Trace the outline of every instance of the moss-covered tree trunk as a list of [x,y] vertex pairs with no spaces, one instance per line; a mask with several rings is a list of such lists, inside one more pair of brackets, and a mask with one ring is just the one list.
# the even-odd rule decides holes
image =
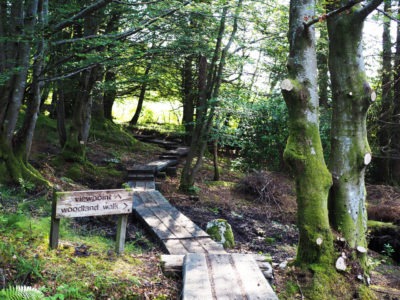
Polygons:
[[17,0],[5,6],[1,4],[0,14],[1,18],[0,35],[4,37],[0,43],[0,50],[4,50],[0,64],[0,71],[4,76],[0,86],[0,183],[17,183],[30,182],[42,185],[48,184],[39,173],[27,162],[40,103],[40,89],[39,78],[43,65],[43,41],[39,41],[33,69],[31,89],[33,97],[28,98],[25,118],[21,128],[17,128],[17,122],[24,97],[28,79],[28,71],[30,67],[30,56],[33,44],[33,37],[38,20],[39,25],[43,25],[45,2],[40,0],[21,1]]
[[[328,19],[328,29],[330,50],[329,59],[329,67],[331,78],[333,101],[331,139],[331,149],[330,168],[333,178],[333,184],[330,195],[329,202],[330,221],[333,228],[344,237],[348,246],[353,249],[357,248],[357,256],[352,256],[358,260],[362,268],[366,271],[366,253],[367,243],[366,239],[367,223],[365,178],[365,171],[372,158],[371,151],[368,145],[366,123],[367,111],[371,103],[376,99],[376,95],[367,82],[364,66],[362,48],[362,36],[363,24],[368,14],[376,8],[382,1],[374,0],[363,5],[357,4],[342,14],[338,14]],[[346,1],[338,1],[337,5],[344,5]],[[330,10],[337,8],[333,5]]]
[[[333,226],[346,240],[350,247],[362,246],[366,248],[367,215],[365,205],[366,194],[364,178],[366,166],[371,162],[371,152],[367,139],[366,121],[367,111],[372,101],[376,99],[376,94],[371,89],[366,79],[362,50],[362,35],[363,23],[368,14],[382,1],[372,1],[364,6],[357,4],[343,14],[337,14],[328,19],[328,30],[330,45],[329,61],[333,98],[330,171],[333,177],[333,184],[330,195],[329,203],[330,221]],[[328,9],[336,9],[340,4],[345,5],[348,1],[338,1],[337,5]]]
[[[65,144],[62,151],[63,158],[70,161],[83,162],[86,158],[86,146],[89,134],[92,111],[93,100],[92,93],[97,77],[96,68],[89,68],[82,72],[79,77],[78,89],[74,101],[72,118],[71,123]],[[100,25],[99,23],[100,19],[96,16],[88,16],[84,22],[84,36],[89,36],[97,34]]]
[[327,270],[333,267],[333,240],[329,224],[327,204],[329,189],[331,185],[331,177],[324,160],[322,147],[319,133],[318,106],[319,99],[317,89],[317,69],[314,28],[303,25],[305,20],[314,14],[314,1],[291,0],[290,5],[289,37],[290,51],[287,65],[290,78],[284,80],[281,85],[282,92],[289,111],[289,136],[284,155],[284,159],[290,167],[295,177],[298,208],[298,224],[300,236],[296,260],[297,264],[303,266],[318,264],[325,265]]

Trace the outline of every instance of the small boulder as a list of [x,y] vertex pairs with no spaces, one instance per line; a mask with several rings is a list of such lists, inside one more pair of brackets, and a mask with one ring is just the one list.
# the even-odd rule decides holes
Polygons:
[[345,271],[347,267],[345,261],[345,260],[341,255],[337,260],[335,266],[338,271]]
[[224,248],[232,248],[236,245],[235,244],[233,232],[231,226],[226,220],[222,219],[216,219],[207,223],[206,232],[209,234],[212,239],[222,244],[223,244]]

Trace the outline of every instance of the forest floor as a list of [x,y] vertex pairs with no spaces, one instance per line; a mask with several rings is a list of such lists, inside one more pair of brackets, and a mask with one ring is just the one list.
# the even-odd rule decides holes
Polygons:
[[[205,164],[197,179],[198,194],[194,197],[178,191],[179,176],[159,179],[161,192],[168,200],[203,229],[211,219],[225,218],[232,226],[237,246],[227,251],[246,253],[260,253],[269,256],[274,268],[274,276],[273,285],[278,295],[285,294],[288,281],[293,281],[295,288],[290,299],[302,299],[302,292],[292,274],[281,267],[295,258],[298,233],[296,225],[296,204],[293,180],[285,174],[267,171],[249,174],[233,170],[230,165],[231,157],[221,158],[221,180],[216,182],[212,181],[213,170],[211,160],[205,158]],[[142,295],[128,299],[178,299],[181,288],[181,278],[166,278],[162,273],[158,263],[162,250],[147,233],[139,222],[131,217],[127,231],[127,243],[142,250],[129,254],[130,258],[125,261],[132,259],[140,262],[140,267],[135,266],[133,275],[140,279],[135,286],[129,287],[135,295]],[[40,141],[40,134],[33,147],[34,152],[42,154],[40,161],[33,159],[32,163],[44,173],[47,179],[64,190],[99,189],[120,188],[125,181],[124,176],[103,178],[99,174],[86,175],[72,181],[66,179],[67,165],[60,167],[53,166],[54,158],[60,150],[56,147],[50,147]],[[93,165],[119,170],[123,174],[126,167],[138,163],[146,163],[156,159],[163,149],[153,146],[139,146],[140,150],[130,151],[122,150],[118,145],[94,141],[89,144],[88,159]],[[371,283],[379,299],[400,299],[400,266],[392,261],[385,253],[370,251],[375,267],[371,275]],[[368,185],[371,214],[377,219],[398,222],[400,213],[400,191],[391,187]],[[114,219],[109,217],[71,219],[69,226],[76,235],[99,235],[112,241],[115,237],[115,226]],[[79,242],[62,240],[62,249],[72,249],[72,256],[77,257],[91,256],[110,261],[116,261],[114,254],[109,250],[104,253],[89,250],[93,246]],[[90,287],[90,283],[86,283],[96,299],[119,299],[118,283],[114,282],[109,288]],[[35,286],[41,286],[45,284],[40,276],[30,283]],[[13,282],[13,266],[5,278]],[[51,271],[44,269],[40,271],[43,277]],[[66,297],[66,299],[93,299],[77,297]],[[114,280],[121,280],[119,276],[113,275]],[[55,286],[48,294],[58,290]],[[4,210],[6,203],[0,201]],[[64,254],[61,250],[56,256]],[[356,298],[355,294],[348,299]],[[86,280],[80,277],[76,280]],[[115,160],[109,159],[118,156]]]

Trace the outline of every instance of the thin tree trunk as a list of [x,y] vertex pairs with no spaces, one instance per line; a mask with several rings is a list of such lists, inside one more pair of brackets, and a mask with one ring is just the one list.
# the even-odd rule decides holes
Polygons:
[[185,144],[190,145],[192,135],[194,127],[195,95],[194,87],[193,72],[193,55],[184,58],[184,64],[182,72],[182,82],[183,104],[183,114],[182,118],[183,124],[185,128]]
[[[379,142],[380,156],[377,161],[376,173],[376,177],[383,182],[388,183],[390,182],[390,169],[391,162],[390,158],[391,152],[391,129],[392,107],[392,62],[391,38],[390,35],[391,20],[384,17],[382,43],[383,50],[382,55],[382,95],[381,108],[378,123],[379,127],[377,135],[378,141]],[[384,11],[389,13],[391,9],[391,0],[384,0]]]
[[[395,184],[400,184],[400,24],[397,22],[397,29],[396,46],[394,62],[394,86],[393,107],[393,111],[391,123],[393,124],[392,130],[391,143],[391,148],[390,146],[391,154],[394,158],[391,162],[391,182]],[[400,1],[398,1],[398,5],[400,6]],[[400,13],[400,8],[397,12]]]
[[319,101],[318,97],[316,71],[317,67],[315,43],[315,35],[313,27],[304,27],[304,19],[315,14],[314,1],[310,0],[303,1],[299,0],[291,0],[290,5],[289,37],[290,51],[287,65],[290,78],[284,80],[281,84],[282,91],[289,113],[289,136],[286,148],[284,152],[284,159],[291,169],[295,177],[298,208],[297,220],[299,231],[299,240],[296,261],[299,266],[309,266],[313,264],[322,264],[326,270],[332,269],[331,265],[333,261],[333,240],[329,224],[327,204],[329,189],[332,183],[330,174],[325,163],[319,131],[318,111]]
[[145,71],[143,81],[141,87],[137,105],[136,110],[134,115],[130,121],[130,124],[135,126],[138,122],[142,110],[144,99],[145,101],[145,96],[147,88],[149,77],[148,79],[151,68],[152,62],[150,61],[147,65]]
[[113,121],[112,112],[112,110],[117,93],[116,84],[116,75],[115,71],[111,68],[108,68],[105,75],[105,83],[107,87],[105,92],[104,93],[103,101],[104,107],[104,117],[108,120]]

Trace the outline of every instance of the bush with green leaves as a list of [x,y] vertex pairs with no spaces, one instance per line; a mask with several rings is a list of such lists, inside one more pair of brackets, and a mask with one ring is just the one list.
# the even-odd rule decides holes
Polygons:
[[243,159],[243,167],[246,169],[261,169],[278,170],[283,167],[283,153],[286,143],[288,135],[287,120],[287,109],[285,103],[281,97],[273,97],[272,98],[254,103],[247,103],[244,109],[243,115],[238,126],[237,135],[238,145],[241,150],[240,152]]

